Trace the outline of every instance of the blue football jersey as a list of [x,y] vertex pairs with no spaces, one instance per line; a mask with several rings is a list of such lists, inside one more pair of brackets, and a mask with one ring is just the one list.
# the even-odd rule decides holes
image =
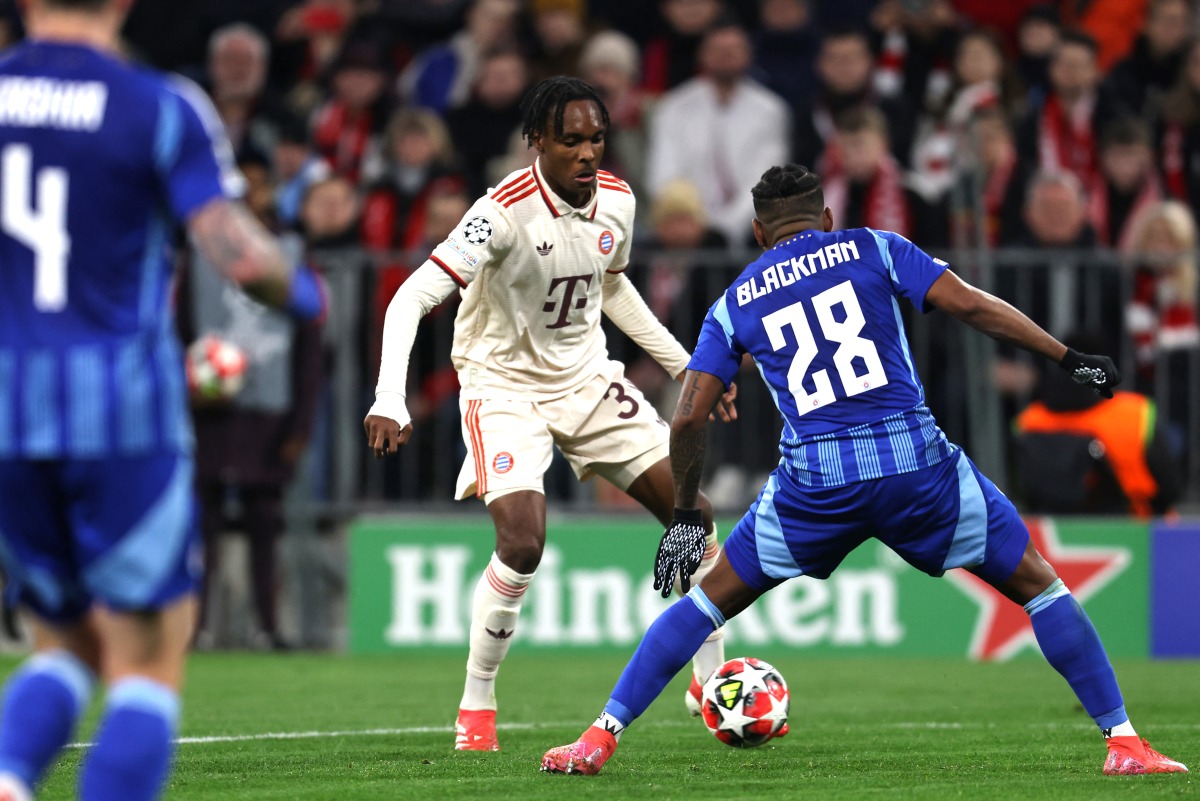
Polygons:
[[902,297],[926,312],[925,294],[947,265],[928,256],[901,235],[862,228],[832,232],[806,231],[776,245],[751,264],[713,305],[706,318],[689,368],[715,375],[727,385],[735,378],[745,353],[754,360],[783,418],[780,446],[784,471],[802,486],[831,487],[915,470],[939,463],[954,452],[924,402],[924,392],[909,350],[898,301]]
[[171,242],[178,225],[212,199],[239,194],[240,180],[219,120],[204,94],[191,83],[161,75],[85,46],[34,41],[11,49],[0,62],[0,458],[84,458],[191,450],[182,355],[170,320]]

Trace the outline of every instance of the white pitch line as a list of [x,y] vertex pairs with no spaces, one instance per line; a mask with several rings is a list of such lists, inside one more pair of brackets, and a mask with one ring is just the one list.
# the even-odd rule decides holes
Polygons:
[[[178,745],[205,744],[273,740],[315,739],[353,736],[384,736],[433,733],[453,733],[454,726],[423,726],[400,728],[382,728],[355,730],[325,731],[274,732],[242,735],[223,735],[180,737],[172,741]],[[497,725],[497,730],[521,730],[553,726],[554,724],[502,723]],[[68,743],[67,748],[79,749],[91,747],[94,742]]]
[[[400,728],[378,728],[355,730],[277,732],[237,735],[192,736],[177,738],[174,742],[178,745],[197,745],[259,741],[278,741],[345,737],[453,733],[454,726],[417,726]],[[997,724],[985,722],[899,722],[882,724],[882,728],[951,730],[981,728],[998,728]],[[570,727],[579,721],[569,722],[519,723],[499,723],[496,728],[501,731],[511,731]],[[1035,722],[1023,725],[1031,728],[1054,729],[1090,729],[1094,724],[1081,721],[1077,723]],[[667,728],[680,728],[697,725],[693,722],[664,720],[645,722],[638,727]],[[1200,731],[1200,723],[1186,724],[1154,724],[1153,730],[1177,730]],[[66,748],[79,749],[91,747],[93,742],[70,743]],[[881,724],[862,724],[877,729]]]

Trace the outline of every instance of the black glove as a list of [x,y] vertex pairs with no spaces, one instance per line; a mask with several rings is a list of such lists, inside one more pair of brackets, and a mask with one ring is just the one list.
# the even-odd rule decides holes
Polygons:
[[1112,387],[1120,383],[1121,375],[1112,360],[1108,356],[1084,354],[1069,348],[1059,365],[1076,383],[1090,388],[1099,395],[1106,398],[1113,398]]
[[671,523],[662,536],[656,557],[654,573],[654,589],[660,590],[663,598],[668,597],[672,591],[675,577],[678,572],[683,592],[687,592],[690,587],[690,577],[700,566],[705,548],[706,533],[700,509],[675,509]]

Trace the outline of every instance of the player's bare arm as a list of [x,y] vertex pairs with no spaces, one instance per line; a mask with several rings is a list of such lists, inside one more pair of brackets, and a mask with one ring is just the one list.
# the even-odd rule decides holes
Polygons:
[[[715,421],[718,414],[722,422],[732,422],[738,418],[735,402],[737,395],[737,382],[731,382],[729,389],[722,394],[716,405],[716,415],[710,413],[708,418],[710,422]],[[686,369],[676,377],[677,382],[684,383],[687,373]]]
[[994,338],[1011,343],[1052,360],[1068,373],[1076,383],[1089,388],[1103,397],[1112,397],[1112,388],[1121,382],[1121,375],[1110,357],[1101,355],[1083,354],[1068,348],[1011,305],[1002,300],[964,282],[947,269],[932,285],[926,295],[927,302]]
[[930,304],[993,338],[1007,342],[1044,356],[1057,364],[1066,355],[1067,348],[1020,311],[1008,303],[965,282],[950,270],[946,270],[930,287],[925,298]]
[[720,379],[707,373],[689,370],[685,373],[684,384],[671,425],[670,455],[675,491],[675,506],[680,509],[692,509],[698,506],[699,488],[706,451],[706,426],[713,409],[727,392]]
[[189,221],[189,233],[202,254],[222,274],[239,284],[255,297],[273,306],[282,307],[288,303],[292,270],[276,240],[242,203],[224,198],[218,198],[203,206]]

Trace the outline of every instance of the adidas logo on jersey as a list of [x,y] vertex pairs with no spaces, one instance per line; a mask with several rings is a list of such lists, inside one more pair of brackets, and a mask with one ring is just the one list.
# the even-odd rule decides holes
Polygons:
[[548,254],[553,248],[553,244],[548,244],[544,241],[541,245],[535,247],[537,251],[541,256],[549,255]]

